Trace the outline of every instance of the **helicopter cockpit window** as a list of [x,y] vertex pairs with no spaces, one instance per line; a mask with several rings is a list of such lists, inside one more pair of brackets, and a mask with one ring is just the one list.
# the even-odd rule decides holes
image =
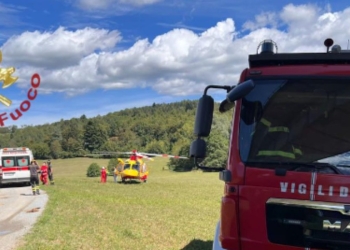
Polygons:
[[124,167],[124,171],[126,169],[130,169],[130,164],[125,164]]
[[132,167],[136,170],[139,171],[140,169],[140,165],[138,164],[136,164]]

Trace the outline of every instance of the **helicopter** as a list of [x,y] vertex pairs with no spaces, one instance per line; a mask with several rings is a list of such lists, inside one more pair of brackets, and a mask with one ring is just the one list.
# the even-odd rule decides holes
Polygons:
[[121,176],[122,183],[126,183],[126,180],[137,180],[143,182],[147,182],[148,174],[149,176],[149,171],[146,162],[143,160],[146,159],[151,161],[155,160],[149,156],[158,157],[166,157],[180,159],[188,159],[188,157],[182,156],[177,156],[165,154],[143,153],[133,150],[130,152],[99,152],[100,154],[105,155],[111,155],[115,154],[124,155],[130,155],[129,159],[125,160],[118,158],[118,163],[116,167],[116,174]]

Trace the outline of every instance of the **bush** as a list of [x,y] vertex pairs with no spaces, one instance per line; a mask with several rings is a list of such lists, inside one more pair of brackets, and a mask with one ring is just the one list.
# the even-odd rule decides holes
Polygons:
[[114,170],[113,172],[114,166],[115,168],[118,164],[118,160],[117,158],[113,158],[111,159],[110,159],[108,164],[107,169],[109,173],[109,175],[113,175],[113,174]]
[[92,165],[91,163],[87,170],[87,177],[96,177],[100,176],[101,167],[96,163],[92,163]]

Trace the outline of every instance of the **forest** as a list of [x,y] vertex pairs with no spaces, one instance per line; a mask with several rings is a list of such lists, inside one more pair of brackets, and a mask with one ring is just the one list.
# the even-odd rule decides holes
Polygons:
[[[167,104],[155,104],[139,108],[131,108],[120,111],[108,113],[107,115],[88,118],[84,115],[67,120],[61,120],[52,124],[20,126],[0,127],[0,147],[27,147],[33,150],[34,157],[38,159],[47,159],[70,158],[88,156],[100,151],[129,151],[136,149],[141,152],[169,154],[188,156],[190,144],[195,137],[193,133],[194,120],[198,101],[183,100],[184,101]],[[221,114],[218,110],[219,104],[215,103],[215,110],[211,134],[207,139],[207,156],[202,164],[214,167],[222,167],[226,163],[232,111]],[[184,169],[193,168],[193,160],[171,160],[168,167]]]

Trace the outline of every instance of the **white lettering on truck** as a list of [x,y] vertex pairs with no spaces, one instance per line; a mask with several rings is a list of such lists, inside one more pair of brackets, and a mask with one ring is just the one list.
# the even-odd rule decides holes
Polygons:
[[[289,182],[280,182],[280,186],[282,194],[283,193],[288,193],[286,192],[294,193],[296,192],[300,194],[307,194],[307,185],[303,183],[299,183],[299,184],[295,183],[291,183],[289,187]],[[327,188],[326,188],[322,185],[311,185],[310,190],[311,194],[317,191],[317,195],[322,196],[328,195],[329,196],[333,196],[334,194],[334,186],[329,186],[327,191],[326,192]],[[348,187],[340,186],[339,189],[339,197],[345,198],[349,196],[349,189]],[[287,188],[290,187],[290,189]]]

